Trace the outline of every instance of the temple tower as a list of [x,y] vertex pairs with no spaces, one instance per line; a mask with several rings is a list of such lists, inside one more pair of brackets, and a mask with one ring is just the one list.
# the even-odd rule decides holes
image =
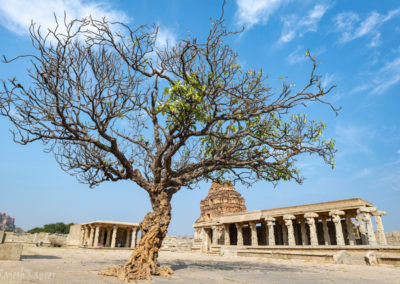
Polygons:
[[204,200],[202,200],[200,204],[201,214],[196,223],[205,222],[211,221],[212,217],[224,215],[229,213],[246,212],[245,201],[241,194],[237,192],[231,182],[221,182],[213,181],[210,189],[208,194]]

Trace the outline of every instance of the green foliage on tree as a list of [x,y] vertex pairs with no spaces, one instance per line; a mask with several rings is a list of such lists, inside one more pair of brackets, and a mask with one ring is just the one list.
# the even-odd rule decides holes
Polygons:
[[70,227],[75,223],[70,223],[66,224],[62,222],[56,222],[58,223],[46,224],[42,227],[36,227],[28,231],[28,233],[33,233],[31,234],[43,232],[52,234],[56,233],[61,234],[68,234],[70,230]]

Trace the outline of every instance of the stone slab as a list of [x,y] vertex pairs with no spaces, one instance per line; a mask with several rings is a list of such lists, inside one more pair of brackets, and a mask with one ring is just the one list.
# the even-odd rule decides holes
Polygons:
[[0,244],[0,260],[7,260],[20,261],[23,248],[23,245],[21,244]]
[[5,235],[5,231],[1,230],[3,231],[0,231],[0,244],[3,244],[4,243]]

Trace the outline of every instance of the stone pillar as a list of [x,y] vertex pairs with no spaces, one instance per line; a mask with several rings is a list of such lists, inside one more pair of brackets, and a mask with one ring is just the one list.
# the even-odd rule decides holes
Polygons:
[[111,246],[113,248],[115,248],[116,244],[116,240],[118,227],[116,226],[114,226],[113,229],[112,233]]
[[264,218],[267,224],[268,232],[268,245],[271,246],[275,246],[275,240],[274,227],[273,223],[275,220],[275,218],[267,216],[267,217]]
[[361,215],[357,215],[356,217],[358,224],[358,228],[360,233],[361,241],[362,245],[367,245],[368,243],[367,234],[365,226],[365,224]]
[[342,246],[344,246],[345,245],[342,227],[341,222],[341,218],[340,216],[345,214],[345,212],[340,210],[333,210],[329,212],[330,217],[331,216],[335,226],[336,240],[337,245]]
[[89,233],[89,230],[87,226],[83,226],[84,230],[84,237],[82,245],[83,244],[84,246],[85,242],[87,242]]
[[298,231],[298,222],[295,220],[294,224],[293,222],[294,235],[295,239],[295,243],[296,245],[301,243],[300,242]]
[[111,228],[106,228],[107,232],[106,242],[106,246],[110,246],[111,242]]
[[315,219],[313,219],[318,217],[318,214],[313,212],[308,212],[310,213],[305,213],[304,216],[306,219],[306,221],[309,226],[310,231],[310,235],[311,245],[313,246],[317,246],[318,244],[318,240],[316,230]]
[[218,245],[218,227],[216,226],[212,226],[212,244],[214,245]]
[[283,221],[279,222],[281,226],[282,230],[282,241],[283,245],[288,245],[288,234],[287,229],[285,225],[285,223],[286,222]]
[[308,242],[306,231],[305,224],[305,220],[301,220],[301,233],[302,245],[306,245],[310,244]]
[[131,229],[129,228],[127,228],[126,231],[126,238],[125,242],[124,247],[130,247],[130,238],[131,234],[130,233]]
[[349,245],[355,245],[355,237],[353,228],[353,224],[350,216],[347,215],[346,218],[346,225],[348,236],[349,241]]
[[93,243],[94,239],[94,228],[92,227],[90,227],[90,233],[89,242],[88,246],[91,247],[95,246],[94,245]]
[[229,246],[230,244],[230,224],[224,224],[224,244],[225,246]]
[[98,241],[102,244],[100,245],[104,245],[104,236],[105,228],[102,228],[100,231],[100,241]]
[[194,228],[194,240],[196,240],[200,239],[201,230],[198,229],[200,228]]
[[207,253],[209,249],[210,239],[208,232],[206,231],[207,229],[203,227],[201,232],[202,238],[201,236],[202,241],[201,250],[203,253]]
[[295,239],[293,226],[293,222],[292,220],[296,219],[294,215],[284,215],[283,218],[284,219],[287,233],[288,243],[289,246],[295,246],[296,244]]
[[385,234],[381,216],[387,215],[385,211],[375,211],[373,214],[375,218],[377,228],[377,232],[379,237],[379,245],[387,245],[387,242]]
[[131,248],[135,248],[136,246],[137,233],[137,229],[136,227],[132,229],[131,236],[131,242],[130,246]]
[[366,224],[368,241],[369,245],[374,246],[378,245],[377,244],[376,238],[373,227],[371,219],[371,213],[377,211],[376,208],[377,207],[361,207],[359,210],[359,212],[363,214],[363,222],[364,220]]
[[[79,245],[83,245],[84,244],[85,234],[85,227],[83,226],[81,226],[80,237]],[[35,232],[35,234],[34,243],[36,243],[36,238],[37,236]]]
[[258,246],[258,240],[256,222],[250,222],[249,225],[250,225],[251,233],[251,245],[254,246]]
[[329,234],[329,230],[327,224],[327,219],[325,218],[320,219],[322,220],[322,225],[324,237],[324,244],[327,245],[331,245],[330,235]]
[[95,236],[94,240],[93,247],[98,247],[99,239],[100,230],[100,226],[98,224],[95,229]]
[[243,238],[242,225],[243,224],[239,223],[234,224],[236,225],[237,231],[237,246],[243,246]]

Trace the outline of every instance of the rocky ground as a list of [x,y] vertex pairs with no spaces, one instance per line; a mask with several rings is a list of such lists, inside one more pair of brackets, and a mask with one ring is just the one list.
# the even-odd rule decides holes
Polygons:
[[[248,257],[233,257],[209,256],[189,253],[173,252],[160,252],[160,262],[171,266],[176,271],[171,279],[156,277],[151,281],[145,281],[141,283],[188,283],[192,284],[199,283],[268,283],[399,283],[400,275],[400,267],[380,266],[371,267],[367,266],[353,265],[326,264],[302,261],[269,259]],[[98,275],[99,271],[111,265],[122,264],[128,257],[131,251],[123,250],[85,249],[59,248],[46,248],[24,247],[22,262],[0,261],[0,283],[121,283],[117,279]]]

